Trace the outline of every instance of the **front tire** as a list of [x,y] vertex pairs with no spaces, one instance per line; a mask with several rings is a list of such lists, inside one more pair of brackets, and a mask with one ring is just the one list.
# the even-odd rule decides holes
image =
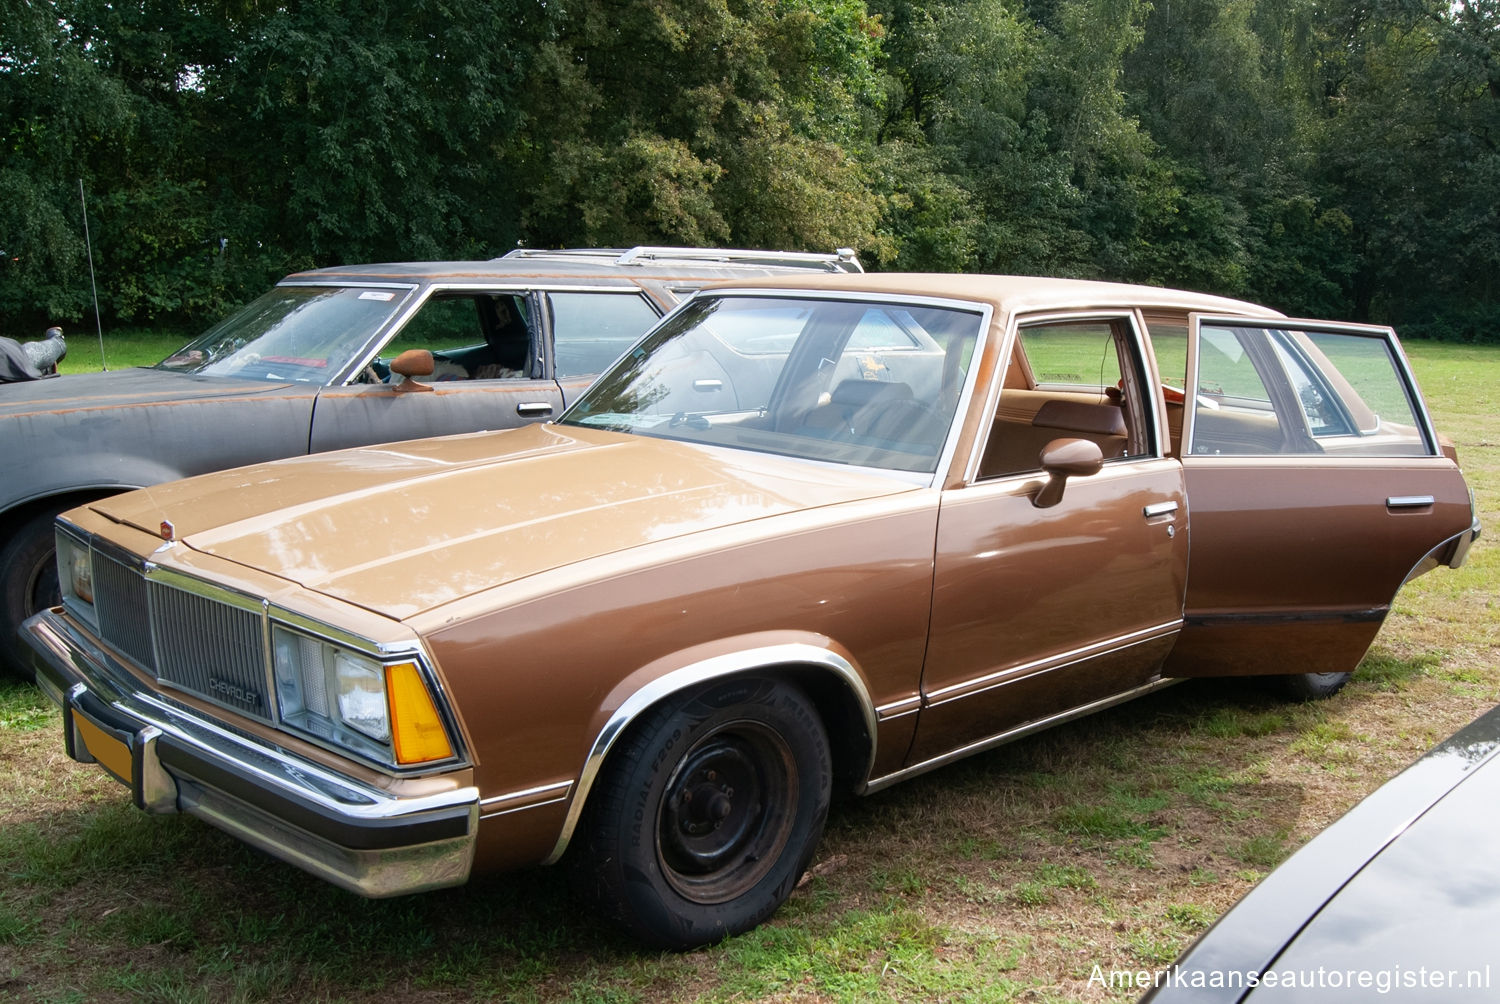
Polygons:
[[46,508],[23,522],[0,549],[0,668],[27,681],[35,677],[29,661],[29,649],[19,635],[20,624],[31,615],[61,602],[55,559],[54,523],[58,514],[69,506]]
[[604,911],[644,943],[680,951],[710,943],[752,928],[770,916],[786,899],[807,866],[821,836],[831,794],[831,760],[826,732],[811,702],[795,687],[772,679],[748,678],[718,683],[649,711],[625,736],[600,775],[583,836],[592,889]]

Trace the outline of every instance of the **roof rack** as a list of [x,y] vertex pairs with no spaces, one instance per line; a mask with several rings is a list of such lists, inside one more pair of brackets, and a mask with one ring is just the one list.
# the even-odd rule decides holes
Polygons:
[[806,268],[835,272],[863,273],[863,269],[853,248],[840,248],[832,253],[795,252],[785,251],[657,246],[639,246],[630,249],[612,248],[573,248],[550,250],[521,248],[508,252],[503,258],[545,258],[597,256],[611,257],[619,265],[644,264],[648,262],[681,260]]

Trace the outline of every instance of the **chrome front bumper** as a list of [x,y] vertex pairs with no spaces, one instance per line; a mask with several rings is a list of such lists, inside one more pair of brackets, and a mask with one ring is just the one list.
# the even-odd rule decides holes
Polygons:
[[472,867],[479,814],[479,792],[472,787],[406,798],[340,774],[282,748],[206,718],[183,705],[140,689],[122,664],[57,609],[36,615],[23,625],[23,636],[33,649],[37,684],[62,709],[66,752],[80,763],[97,763],[131,789],[136,806],[149,813],[189,813],[270,854],[334,884],[368,897],[384,897],[464,884]]

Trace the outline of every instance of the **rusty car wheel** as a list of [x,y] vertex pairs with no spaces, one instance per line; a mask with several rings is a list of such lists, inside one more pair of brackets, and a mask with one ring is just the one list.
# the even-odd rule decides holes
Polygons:
[[628,734],[600,777],[599,800],[587,829],[592,885],[605,910],[638,937],[664,948],[685,949],[715,941],[755,926],[780,907],[805,869],[822,832],[831,792],[831,762],[826,732],[809,700],[795,687],[770,679],[743,679],[716,684],[685,699],[654,710]]

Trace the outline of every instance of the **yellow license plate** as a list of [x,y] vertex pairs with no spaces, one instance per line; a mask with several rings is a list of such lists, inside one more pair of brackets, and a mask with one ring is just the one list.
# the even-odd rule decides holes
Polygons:
[[72,717],[79,738],[83,741],[88,753],[111,773],[127,785],[133,785],[133,756],[129,746],[83,716],[75,712]]

